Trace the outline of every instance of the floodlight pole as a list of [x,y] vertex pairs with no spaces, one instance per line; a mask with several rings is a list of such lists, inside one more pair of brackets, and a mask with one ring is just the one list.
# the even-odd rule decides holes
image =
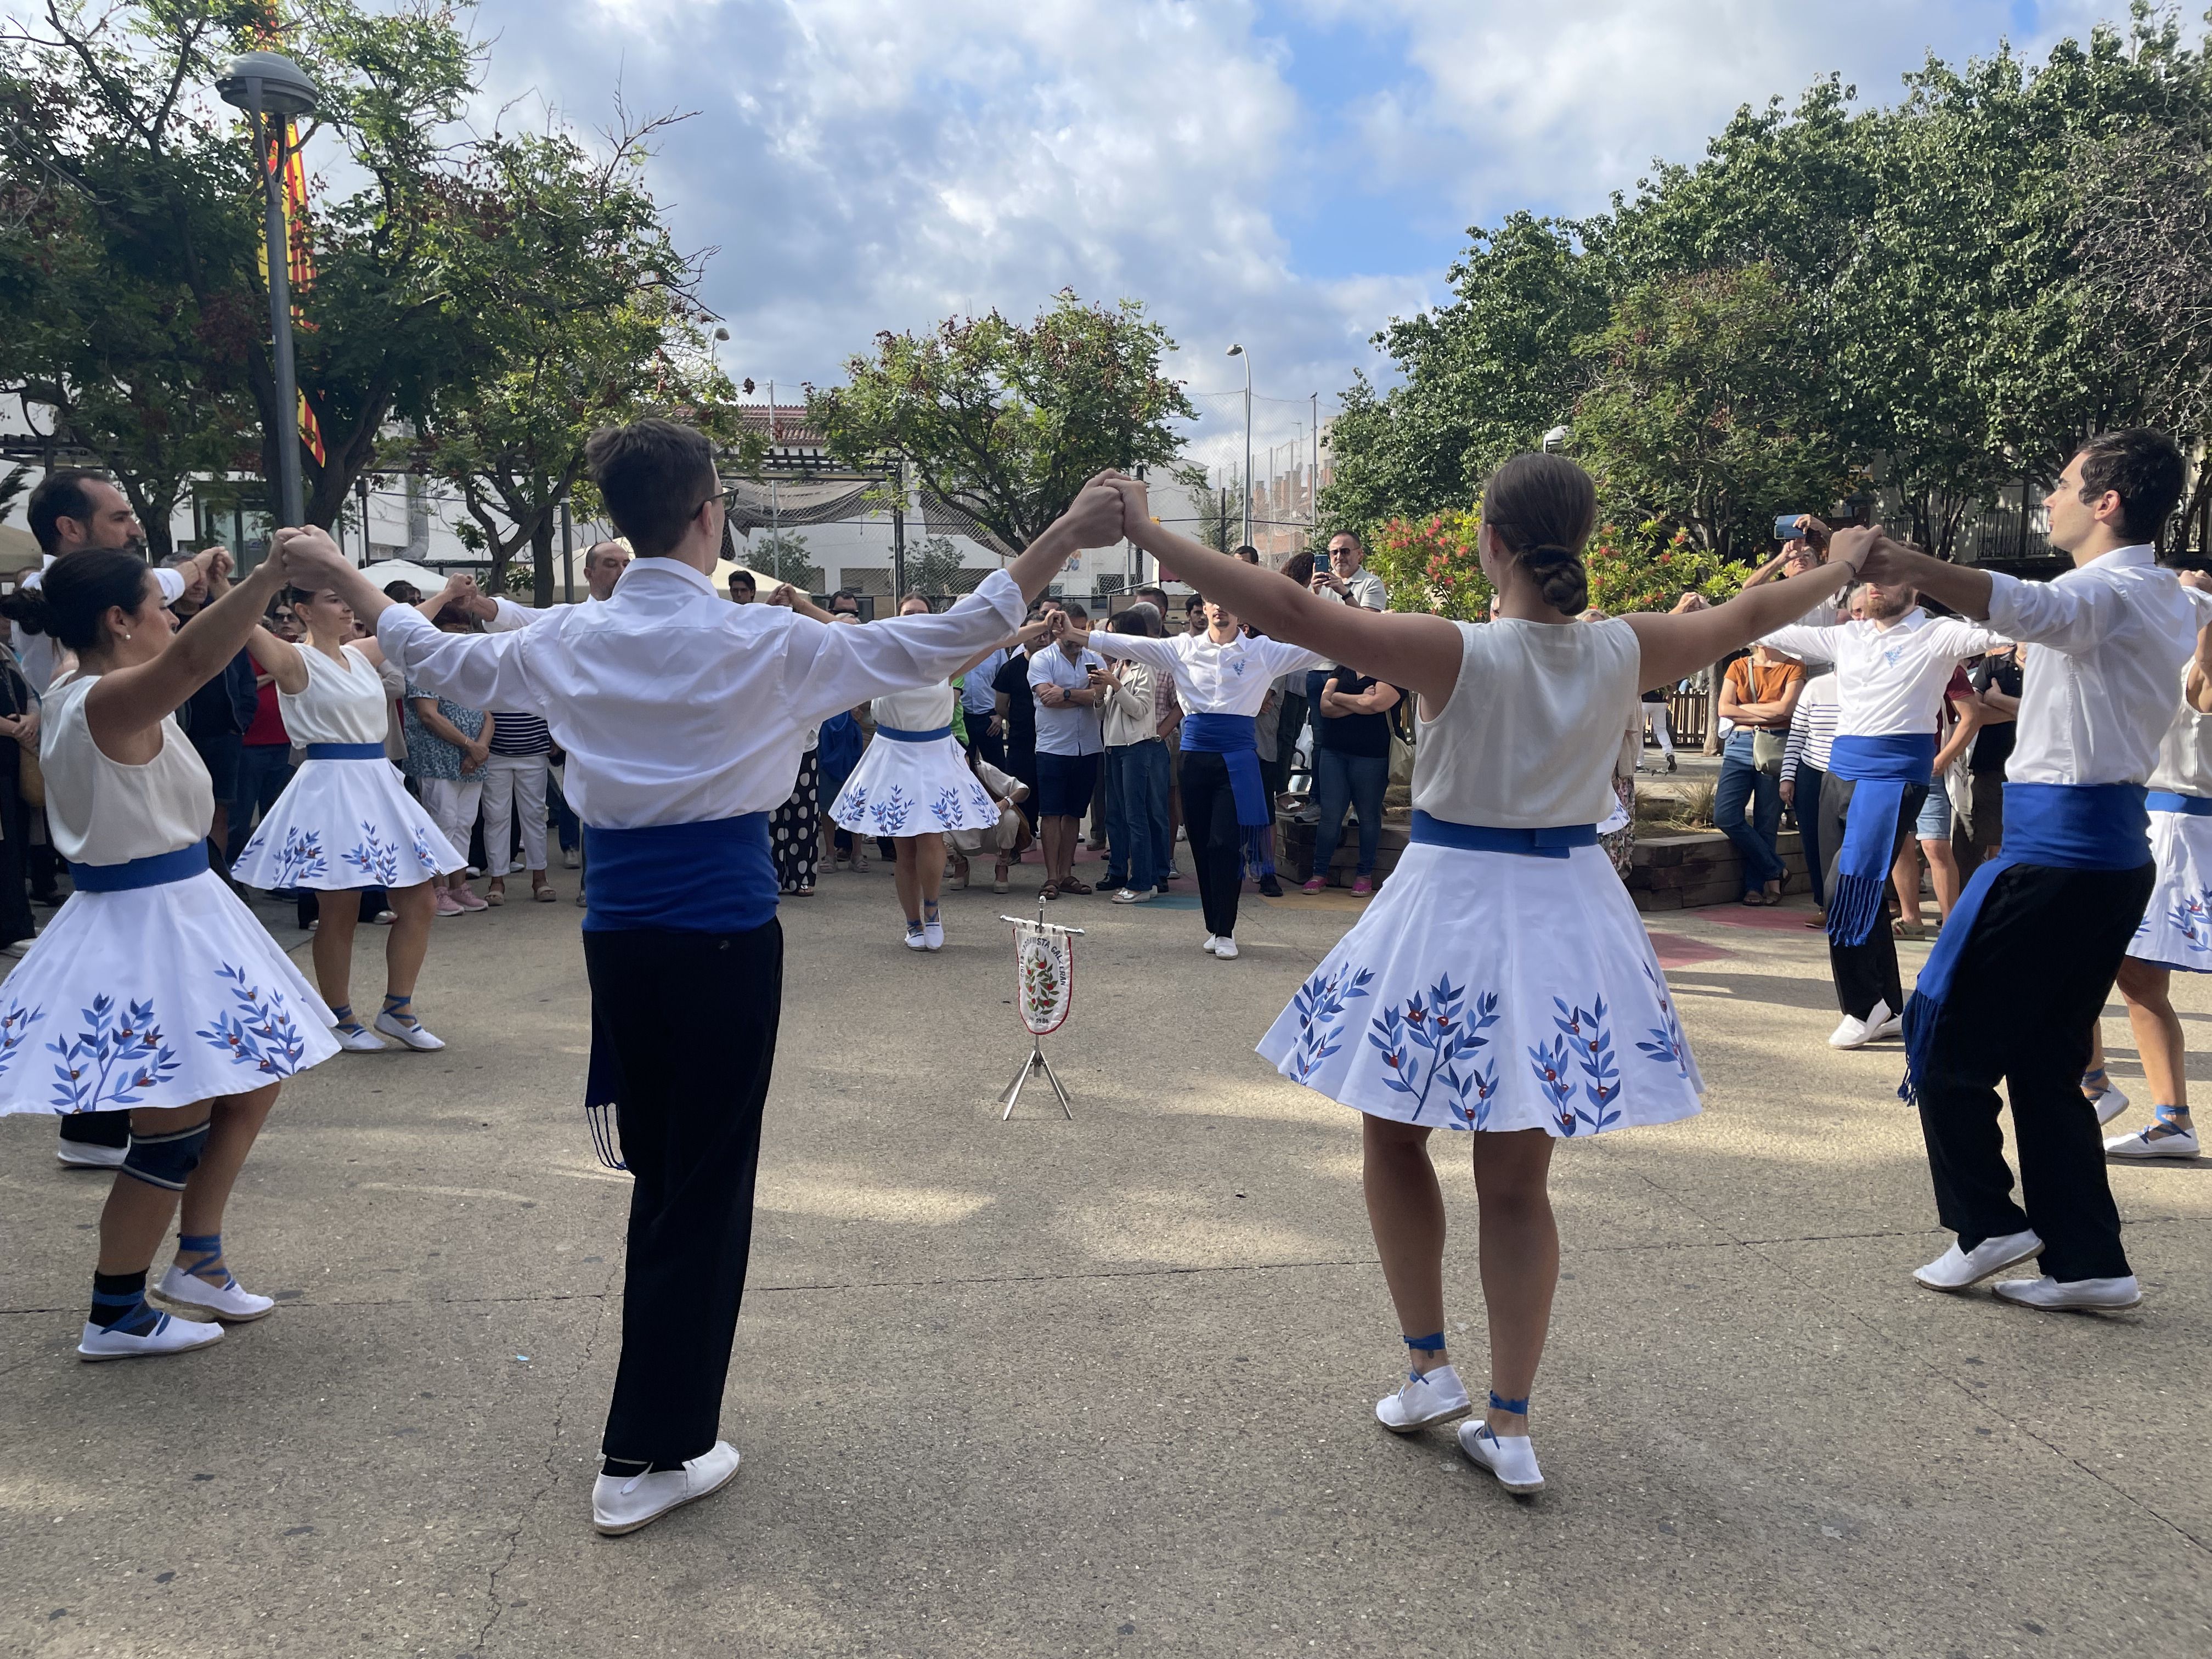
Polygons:
[[251,76],[246,81],[257,161],[264,174],[264,221],[277,420],[276,435],[283,526],[299,526],[306,520],[297,422],[298,394],[289,281],[289,245],[282,198],[286,124],[270,125],[264,114],[262,78]]

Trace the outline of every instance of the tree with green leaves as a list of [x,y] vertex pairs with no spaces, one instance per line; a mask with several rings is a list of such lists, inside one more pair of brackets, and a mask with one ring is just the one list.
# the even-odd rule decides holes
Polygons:
[[823,573],[810,562],[807,538],[796,531],[770,530],[747,544],[743,562],[754,570],[808,592],[817,591]]
[[845,386],[808,392],[809,415],[839,462],[856,467],[902,461],[927,490],[960,508],[1005,544],[1018,551],[1064,511],[1089,477],[1103,469],[1167,465],[1180,447],[1170,422],[1196,418],[1180,384],[1162,374],[1160,357],[1175,344],[1134,300],[1108,309],[1064,290],[1027,326],[999,313],[948,319],[927,334],[881,332],[873,352],[848,358]]
[[929,533],[908,548],[903,557],[907,590],[931,594],[951,592],[966,562],[951,538]]
[[527,548],[536,604],[552,602],[553,545],[559,512],[582,475],[584,443],[597,427],[653,411],[684,419],[727,441],[742,443],[732,389],[714,361],[695,295],[702,262],[677,252],[642,177],[649,138],[667,123],[655,120],[615,136],[604,155],[592,155],[566,131],[490,137],[478,145],[470,167],[483,204],[472,258],[454,271],[466,303],[486,313],[485,361],[472,375],[431,386],[413,440],[386,446],[388,459],[413,464],[455,487],[469,518],[460,530],[465,542],[490,555],[494,585],[503,585],[507,561]]
[[1860,466],[1823,421],[1825,392],[1801,348],[1796,304],[1768,267],[1753,267],[1663,278],[1638,285],[1616,305],[1612,322],[1594,343],[1601,357],[1595,383],[1576,405],[1571,423],[1573,451],[1592,471],[1609,509],[1687,528],[1697,544],[1727,560],[1764,550],[1778,511],[1820,509],[1849,488]]

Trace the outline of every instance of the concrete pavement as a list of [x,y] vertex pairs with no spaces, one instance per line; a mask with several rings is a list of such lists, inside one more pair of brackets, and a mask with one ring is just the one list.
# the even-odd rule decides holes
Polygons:
[[[578,1108],[586,1036],[576,909],[565,901],[440,921],[417,1005],[447,1051],[337,1058],[289,1088],[233,1206],[232,1261],[282,1308],[178,1360],[85,1367],[73,1359],[105,1178],[62,1171],[44,1121],[0,1119],[0,1212],[12,1275],[0,1309],[9,1455],[0,1461],[0,1652],[48,1656],[1371,1654],[2203,1655],[2212,1649],[2212,1480],[2191,1424],[2212,1322],[2212,1163],[2113,1171],[2147,1301],[2118,1317],[2053,1316],[1917,1291],[1905,1274],[1941,1248],[1895,1049],[1836,1055],[1821,941],[1790,911],[1679,912],[1653,927],[1711,1091],[1703,1118],[1561,1148],[1554,1167],[1565,1273],[1534,1412],[1549,1490],[1518,1504],[1462,1463],[1447,1431],[1394,1441],[1369,1416],[1402,1358],[1366,1228],[1351,1115],[1273,1076],[1249,1047],[1350,918],[1348,896],[1249,902],[1236,963],[1203,956],[1195,908],[1060,902],[1080,926],[1073,1020],[1048,1047],[1076,1100],[1073,1125],[1032,1097],[1007,1125],[992,1102],[1024,1052],[1000,912],[1032,903],[1034,864],[1009,896],[948,894],[943,954],[904,951],[887,869],[824,877],[820,896],[785,904],[790,978],[749,1293],[725,1421],[745,1462],[731,1490],[625,1540],[595,1537],[586,1509],[617,1336],[624,1178],[596,1167]],[[1462,1368],[1483,1372],[1471,1180],[1447,1141],[1451,1318]],[[2180,988],[2192,1041],[2212,1025],[2212,984]],[[2142,1097],[2124,1022],[2106,1024],[2116,1076]],[[382,935],[363,928],[358,979],[371,988]]]

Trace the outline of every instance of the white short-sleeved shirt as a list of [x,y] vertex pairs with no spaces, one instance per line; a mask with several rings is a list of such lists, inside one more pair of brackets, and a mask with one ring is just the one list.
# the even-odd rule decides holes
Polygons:
[[[1103,748],[1101,711],[1091,706],[1048,707],[1040,698],[1036,704],[1036,753],[1070,757],[1100,753]],[[1030,657],[1029,677],[1032,689],[1048,683],[1073,691],[1088,687],[1090,669],[1104,665],[1103,657],[1091,649],[1083,649],[1072,661],[1062,646],[1054,645]]]

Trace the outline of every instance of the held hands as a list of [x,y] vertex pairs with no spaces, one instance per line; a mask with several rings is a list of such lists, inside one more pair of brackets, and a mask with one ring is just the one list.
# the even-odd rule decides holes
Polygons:
[[794,607],[796,595],[794,590],[789,583],[780,583],[769,592],[764,603],[788,609]]
[[1846,567],[1855,580],[1881,580],[1875,568],[1876,550],[1884,539],[1880,526],[1849,526],[1833,533],[1828,543],[1825,562]]
[[338,571],[352,569],[349,561],[325,531],[315,526],[279,529],[275,535],[275,556],[264,563],[281,563],[282,574],[289,585],[306,590],[319,590],[333,586]]

